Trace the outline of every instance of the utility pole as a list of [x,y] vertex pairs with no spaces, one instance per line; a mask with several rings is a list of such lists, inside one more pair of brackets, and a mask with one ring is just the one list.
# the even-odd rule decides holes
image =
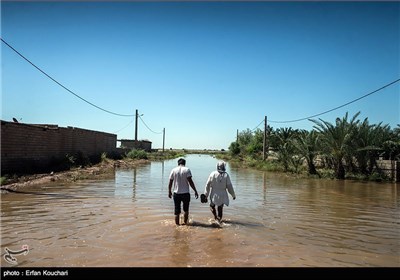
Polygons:
[[135,142],[137,141],[138,129],[138,110],[136,109],[135,124]]
[[263,160],[265,160],[267,156],[267,116],[265,116],[264,125],[264,130],[263,147]]
[[239,133],[239,129],[237,129],[237,134],[236,141],[238,144]]
[[164,154],[165,140],[165,128],[163,128],[163,147],[162,150]]

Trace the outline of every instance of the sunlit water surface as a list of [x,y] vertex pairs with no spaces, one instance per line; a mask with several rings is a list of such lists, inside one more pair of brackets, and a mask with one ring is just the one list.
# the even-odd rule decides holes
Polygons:
[[[58,183],[23,190],[34,194],[9,193],[1,195],[1,264],[5,267],[18,266],[45,267],[253,267],[400,267],[399,188],[397,184],[311,179],[298,179],[272,173],[238,168],[227,165],[238,198],[225,207],[221,228],[214,223],[208,206],[195,199],[192,191],[189,226],[176,226],[174,222],[173,201],[168,198],[168,178],[170,171],[177,164],[175,159],[162,162],[150,162],[133,169],[117,169],[113,178],[100,181],[84,181],[66,185]],[[199,193],[203,193],[208,174],[215,169],[217,159],[204,155],[188,155],[186,159]],[[11,264],[4,259],[5,247],[18,252],[24,245],[28,245],[29,253],[16,256],[17,264]]]

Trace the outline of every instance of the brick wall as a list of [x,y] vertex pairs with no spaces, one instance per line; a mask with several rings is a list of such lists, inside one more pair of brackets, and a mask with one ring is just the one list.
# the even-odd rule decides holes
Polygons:
[[399,182],[400,180],[400,162],[391,160],[383,160],[381,159],[377,161],[377,164],[378,168],[382,170],[389,178],[395,182]]
[[120,139],[122,140],[117,140],[121,142],[121,148],[122,148],[129,151],[133,149],[141,150],[145,150],[147,152],[151,152],[152,148],[152,142],[145,140],[140,140],[136,141],[134,140]]
[[108,154],[116,152],[116,146],[117,136],[113,134],[83,129],[71,127],[66,128],[55,125],[47,125],[43,124],[39,125],[1,121],[1,170],[2,174],[22,173],[31,171],[51,169],[51,163],[65,159],[67,154],[74,155],[81,153],[89,158],[99,156],[104,152]]

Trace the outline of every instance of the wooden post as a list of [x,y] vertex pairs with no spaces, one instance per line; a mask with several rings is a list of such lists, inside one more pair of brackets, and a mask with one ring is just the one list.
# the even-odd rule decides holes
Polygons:
[[165,140],[165,128],[163,128],[163,146],[162,151],[164,154]]
[[265,116],[264,125],[264,130],[263,147],[263,160],[265,160],[267,156],[267,116]]
[[138,129],[138,110],[136,109],[135,124],[135,142],[137,141]]

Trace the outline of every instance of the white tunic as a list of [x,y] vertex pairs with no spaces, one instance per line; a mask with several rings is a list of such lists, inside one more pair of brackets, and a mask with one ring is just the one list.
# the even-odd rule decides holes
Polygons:
[[235,193],[231,182],[229,174],[225,172],[221,173],[217,171],[213,171],[210,175],[207,181],[205,189],[205,195],[207,198],[210,194],[210,199],[216,206],[220,206],[224,204],[229,206],[229,202],[228,191],[232,197],[235,197]]

